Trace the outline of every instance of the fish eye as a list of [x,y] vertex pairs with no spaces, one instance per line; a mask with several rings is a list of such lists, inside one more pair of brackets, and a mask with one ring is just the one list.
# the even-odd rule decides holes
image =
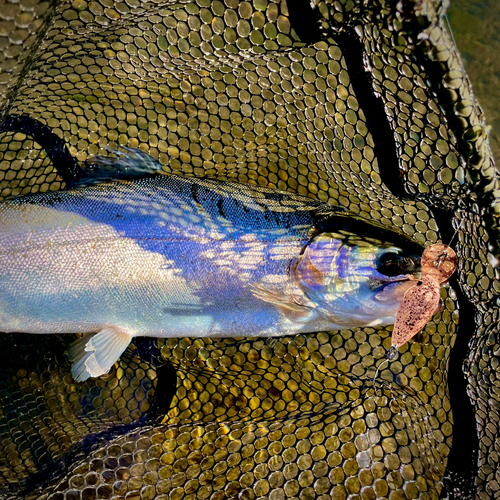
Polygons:
[[385,276],[391,277],[409,273],[415,271],[415,265],[411,258],[405,257],[400,251],[388,251],[383,254],[377,259],[376,268],[379,273]]

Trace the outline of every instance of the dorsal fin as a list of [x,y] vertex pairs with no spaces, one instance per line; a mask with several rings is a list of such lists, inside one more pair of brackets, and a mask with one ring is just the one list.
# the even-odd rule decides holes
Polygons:
[[155,159],[148,154],[140,150],[126,147],[120,147],[126,152],[108,147],[104,148],[117,157],[111,156],[99,155],[91,157],[85,162],[85,167],[78,170],[74,179],[67,183],[67,188],[72,189],[104,183],[122,180],[131,180],[163,172],[162,165]]

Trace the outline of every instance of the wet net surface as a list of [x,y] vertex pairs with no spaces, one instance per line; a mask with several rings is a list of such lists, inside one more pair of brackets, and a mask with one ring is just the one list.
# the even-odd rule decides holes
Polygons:
[[55,499],[322,499],[485,498],[499,495],[498,292],[498,181],[488,145],[483,117],[441,17],[444,7],[440,2],[319,2],[313,10],[308,2],[239,1],[157,2],[40,2],[29,0],[4,4],[0,10],[0,89],[4,116],[0,141],[0,195],[8,197],[65,188],[80,163],[108,146],[138,147],[161,161],[166,172],[265,185],[317,198],[404,232],[422,244],[450,241],[455,228],[460,227],[454,244],[460,261],[457,277],[442,293],[444,307],[380,374],[376,393],[372,385],[375,369],[390,347],[391,328],[370,328],[270,339],[174,339],[137,341],[107,376],[75,384],[64,351],[75,336],[0,335],[5,358],[0,368],[0,498]]

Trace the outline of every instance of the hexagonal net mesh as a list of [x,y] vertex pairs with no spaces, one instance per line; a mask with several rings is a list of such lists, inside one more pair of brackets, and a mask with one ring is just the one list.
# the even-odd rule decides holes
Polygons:
[[137,340],[106,376],[75,384],[64,351],[76,336],[1,334],[0,341],[7,354],[0,365],[0,497],[8,499],[251,499],[439,498],[491,497],[499,492],[498,297],[498,179],[486,138],[484,119],[442,19],[444,5],[438,1],[397,2],[265,0],[242,1],[55,1],[21,0],[4,4],[0,10],[0,89],[3,115],[0,138],[0,195],[4,198],[65,188],[79,165],[108,146],[139,148],[160,161],[165,172],[268,186],[307,195],[400,230],[420,244],[448,241],[458,226],[459,277],[441,292],[444,306],[419,335],[402,348],[399,358],[382,368],[376,393],[372,385],[375,368],[391,346],[391,327],[325,332],[273,339],[185,339]]

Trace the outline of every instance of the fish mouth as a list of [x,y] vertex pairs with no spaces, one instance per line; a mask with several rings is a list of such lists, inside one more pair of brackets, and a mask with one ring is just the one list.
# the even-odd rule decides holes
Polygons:
[[390,304],[397,309],[401,303],[406,292],[415,285],[420,278],[420,273],[416,274],[398,276],[390,280],[373,280],[372,286],[374,286],[371,291],[373,299],[378,303],[387,305]]
[[392,277],[386,280],[382,279],[374,279],[370,281],[370,286],[373,291],[377,292],[382,290],[386,287],[390,285],[406,282],[412,282],[412,281],[416,282],[420,280],[421,276],[421,271],[416,273],[410,274]]

